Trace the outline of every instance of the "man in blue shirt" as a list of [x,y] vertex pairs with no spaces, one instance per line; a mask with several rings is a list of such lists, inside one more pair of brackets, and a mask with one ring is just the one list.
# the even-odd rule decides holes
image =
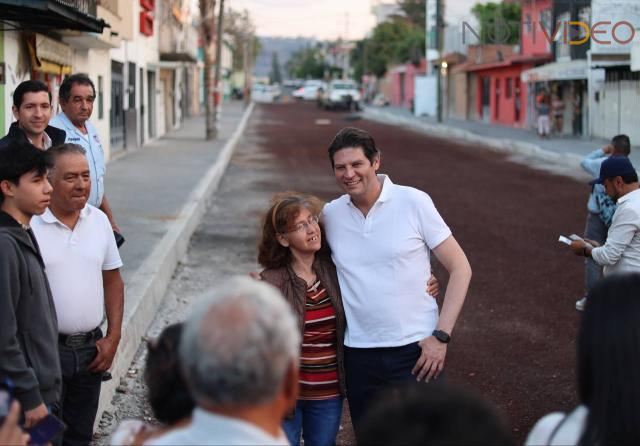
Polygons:
[[[605,243],[609,226],[616,208],[615,202],[608,196],[602,184],[594,184],[587,205],[588,210],[584,238],[596,241],[601,245]],[[613,137],[610,144],[601,149],[596,150],[585,157],[581,163],[582,168],[591,175],[593,179],[599,179],[601,163],[610,156],[628,156],[630,152],[630,138],[626,135],[622,134]],[[585,262],[585,296],[576,302],[576,309],[582,311],[586,302],[586,295],[602,276],[602,268],[589,257]]]
[[102,210],[107,216],[115,232],[121,232],[115,221],[108,201],[104,191],[104,176],[106,172],[103,148],[97,130],[89,120],[91,116],[96,95],[94,84],[89,77],[83,74],[75,74],[65,78],[59,89],[59,97],[62,111],[51,120],[50,125],[66,131],[66,143],[73,143],[82,146],[85,150],[90,169],[91,183],[91,189],[88,203]]

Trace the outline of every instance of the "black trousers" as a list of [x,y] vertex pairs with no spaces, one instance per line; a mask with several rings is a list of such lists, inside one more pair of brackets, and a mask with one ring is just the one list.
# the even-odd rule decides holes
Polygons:
[[[345,366],[348,403],[352,421],[357,438],[360,424],[367,412],[375,402],[380,392],[397,386],[416,382],[416,377],[410,373],[421,355],[421,348],[416,342],[400,347],[370,348],[353,348],[345,346]],[[443,381],[442,373],[437,381]]]
[[98,407],[102,377],[102,373],[93,373],[88,370],[88,366],[96,356],[97,350],[94,339],[79,347],[68,347],[59,342],[59,348],[63,381],[62,393],[60,403],[62,418],[67,427],[63,435],[62,444],[66,446],[85,446],[91,443],[93,435],[93,427]]

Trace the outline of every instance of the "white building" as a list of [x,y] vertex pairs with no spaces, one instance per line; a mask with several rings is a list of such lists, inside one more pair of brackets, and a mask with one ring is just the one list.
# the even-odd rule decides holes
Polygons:
[[640,2],[636,0],[592,0],[592,24],[603,22],[595,31],[603,31],[596,34],[591,31],[591,48],[588,53],[589,73],[589,121],[590,135],[608,139],[617,134],[628,134],[633,144],[637,144],[640,139],[640,127],[638,123],[638,105],[640,101],[640,71],[632,71],[632,48],[640,43]]

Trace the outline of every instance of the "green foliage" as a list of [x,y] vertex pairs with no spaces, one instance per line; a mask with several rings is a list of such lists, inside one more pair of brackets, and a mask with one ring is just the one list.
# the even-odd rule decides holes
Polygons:
[[364,74],[373,74],[379,77],[384,76],[389,65],[409,62],[418,64],[425,52],[425,42],[424,21],[421,27],[404,17],[395,17],[391,20],[381,23],[375,27],[370,38],[366,38],[356,43],[356,47],[352,54],[352,58],[356,80]]
[[272,64],[271,71],[269,75],[270,81],[271,83],[275,83],[282,84],[282,78],[279,60],[277,52],[272,52]]
[[499,3],[489,2],[484,4],[476,4],[471,11],[478,20],[480,27],[480,42],[483,44],[517,44],[520,40],[520,32],[521,10],[519,3]]
[[426,0],[398,0],[397,3],[406,18],[419,28],[424,29],[425,25],[426,17]]
[[315,46],[309,46],[293,54],[286,65],[287,70],[292,78],[305,79],[311,78],[316,79],[324,79],[325,71],[329,69],[324,60],[324,56],[319,45]]
[[261,49],[261,44],[255,33],[255,26],[247,10],[240,12],[230,8],[225,12],[224,27],[224,32],[231,36],[232,44],[234,48],[233,57],[233,70],[238,71],[243,69],[244,47],[247,43],[249,52],[249,64],[253,65]]

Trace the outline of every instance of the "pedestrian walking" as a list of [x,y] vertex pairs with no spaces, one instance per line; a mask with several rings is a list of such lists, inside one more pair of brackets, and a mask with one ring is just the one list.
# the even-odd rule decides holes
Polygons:
[[289,444],[281,428],[282,419],[294,408],[298,392],[298,372],[300,336],[294,315],[280,293],[271,286],[249,278],[237,277],[222,284],[203,299],[186,322],[179,352],[184,377],[196,403],[189,425],[148,441],[149,445],[283,445]]
[[588,257],[592,258],[597,264],[603,266],[603,272],[604,276],[624,272],[640,272],[640,192],[637,173],[630,161],[627,157],[610,157],[601,163],[600,177],[590,183],[595,184],[603,184],[607,193],[617,204],[617,208],[613,216],[612,222],[607,234],[606,241],[602,246],[597,241],[589,239],[572,241],[570,248],[577,255]]
[[10,378],[14,386],[14,397],[19,401],[24,412],[24,425],[28,428],[47,415],[59,401],[61,389],[61,374],[58,350],[58,324],[53,300],[45,272],[45,267],[37,240],[30,226],[33,216],[43,213],[49,204],[52,188],[47,179],[49,165],[44,152],[29,144],[14,144],[0,151],[0,376]]
[[541,138],[548,138],[550,134],[550,120],[549,116],[550,112],[550,102],[548,94],[545,89],[536,97],[536,106],[538,114],[537,122],[537,126],[538,134]]
[[83,74],[74,74],[64,79],[59,90],[59,98],[62,111],[51,120],[51,125],[65,131],[66,135],[65,142],[81,145],[85,150],[90,169],[91,179],[91,192],[89,198],[89,204],[102,210],[107,216],[114,231],[120,233],[121,231],[116,223],[108,200],[105,193],[104,177],[106,173],[103,147],[97,130],[90,120],[96,95],[95,86],[89,77]]
[[52,111],[51,100],[51,94],[47,85],[40,81],[34,80],[28,80],[19,84],[14,91],[12,113],[16,121],[11,124],[8,134],[0,140],[0,150],[16,144],[30,144],[39,149],[44,150],[64,142],[66,135],[65,131],[49,125]]
[[[395,185],[387,175],[376,175],[381,163],[381,155],[372,137],[366,131],[346,127],[340,131],[329,146],[329,155],[337,183],[346,194],[324,206],[323,215],[327,238],[337,270],[347,323],[345,334],[345,364],[349,406],[357,435],[358,424],[378,391],[407,380],[428,381],[438,378],[444,367],[447,348],[455,324],[464,302],[471,276],[471,269],[467,258],[427,194],[414,188]],[[440,316],[435,299],[426,293],[424,286],[431,272],[430,257],[431,250],[450,275]]]
[[[90,189],[90,169],[82,146],[74,144],[63,144],[47,151],[53,165],[49,177],[53,188],[49,208],[41,215],[33,218],[32,227],[40,246],[55,304],[58,321],[58,343],[63,382],[60,408],[63,420],[67,426],[63,436],[63,445],[88,445],[92,440],[94,423],[97,411],[103,375],[111,366],[120,341],[124,302],[124,286],[119,269],[122,265],[109,220],[103,212],[87,203]],[[100,328],[105,312],[108,323],[107,331],[104,337]]]
[[640,318],[640,273],[626,273],[606,277],[590,291],[579,329],[577,344],[577,388],[579,405],[569,413],[556,412],[545,416],[535,424],[526,441],[525,445],[640,445],[640,411],[638,393],[640,386],[640,375],[636,372],[640,366],[640,326],[638,322]]
[[[595,184],[591,186],[591,191],[587,204],[587,214],[584,234],[584,238],[596,241],[601,245],[605,243],[608,229],[611,223],[616,207],[615,201],[607,195],[603,184]],[[594,179],[598,179],[602,162],[610,156],[629,156],[631,147],[629,137],[625,135],[618,135],[613,137],[610,143],[601,149],[596,150],[585,157],[581,163],[582,168]],[[585,295],[576,302],[576,309],[582,311],[586,302],[586,296],[590,290],[602,276],[602,267],[590,258],[585,258]]]

